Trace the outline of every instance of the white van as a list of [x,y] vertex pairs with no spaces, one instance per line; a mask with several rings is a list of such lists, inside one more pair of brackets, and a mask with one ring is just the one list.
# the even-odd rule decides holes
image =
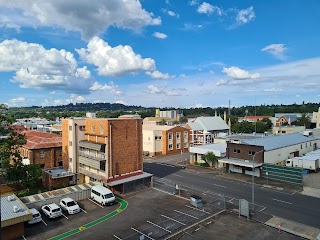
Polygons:
[[91,196],[90,196],[92,200],[96,201],[102,205],[111,205],[116,203],[114,194],[109,189],[104,187],[100,185],[96,185],[91,188]]

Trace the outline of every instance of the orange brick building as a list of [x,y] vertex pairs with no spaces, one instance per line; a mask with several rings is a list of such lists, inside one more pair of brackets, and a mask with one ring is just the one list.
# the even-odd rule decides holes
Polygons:
[[123,179],[132,180],[141,179],[150,175],[143,173],[142,150],[142,118],[136,118],[129,119],[123,118],[106,119],[92,118],[75,118],[73,119],[66,119],[62,121],[62,138],[63,158],[64,162],[69,161],[69,168],[72,172],[77,174],[77,183],[82,183],[92,181],[97,181],[102,183],[107,186],[111,187],[116,186],[116,181],[121,180],[126,183]]

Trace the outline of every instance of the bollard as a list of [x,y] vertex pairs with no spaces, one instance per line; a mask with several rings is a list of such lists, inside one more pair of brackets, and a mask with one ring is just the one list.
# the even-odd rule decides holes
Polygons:
[[281,227],[279,223],[278,225],[278,232],[280,235],[281,231]]

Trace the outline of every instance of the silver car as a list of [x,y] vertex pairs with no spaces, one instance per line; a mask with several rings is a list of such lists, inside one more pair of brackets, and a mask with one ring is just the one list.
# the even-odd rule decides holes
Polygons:
[[50,218],[56,218],[62,216],[62,212],[60,207],[57,204],[53,203],[51,204],[45,205],[41,207],[41,208],[45,215],[49,217]]

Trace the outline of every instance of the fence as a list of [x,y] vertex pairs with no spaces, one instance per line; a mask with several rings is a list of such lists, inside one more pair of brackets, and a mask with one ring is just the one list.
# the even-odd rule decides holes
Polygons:
[[290,167],[278,165],[264,163],[262,167],[263,171],[263,177],[269,179],[269,180],[273,180],[294,184],[298,184],[302,185],[303,183],[303,169],[301,168]]

